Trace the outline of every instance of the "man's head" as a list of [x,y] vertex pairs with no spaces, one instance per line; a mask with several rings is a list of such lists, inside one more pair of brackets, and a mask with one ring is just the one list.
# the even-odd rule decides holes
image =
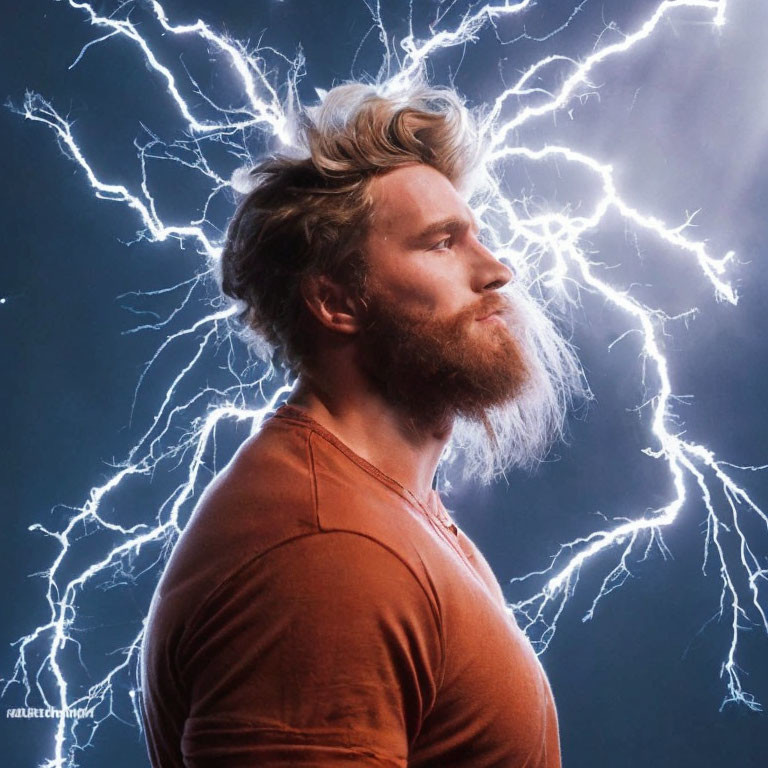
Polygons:
[[512,273],[482,243],[465,195],[479,158],[471,117],[452,92],[420,87],[397,98],[382,97],[369,86],[349,85],[333,89],[318,107],[308,113],[301,140],[303,155],[273,157],[250,171],[255,186],[240,205],[230,225],[222,259],[222,288],[242,304],[241,320],[294,370],[322,380],[323,351],[343,344],[372,386],[413,421],[427,423],[456,419],[454,442],[462,447],[468,471],[486,478],[512,464],[527,464],[540,457],[562,425],[568,395],[578,379],[578,367],[566,343],[527,293],[511,284]]
[[381,96],[374,87],[350,83],[330,90],[320,105],[304,112],[295,147],[289,153],[273,155],[250,170],[244,187],[251,187],[230,223],[221,261],[221,279],[224,292],[242,304],[241,320],[295,372],[311,367],[316,328],[303,296],[308,282],[320,276],[360,286],[366,270],[362,246],[375,210],[370,183],[378,177],[406,165],[429,164],[457,186],[467,182],[475,165],[477,149],[468,115],[452,91],[417,87],[398,99]]

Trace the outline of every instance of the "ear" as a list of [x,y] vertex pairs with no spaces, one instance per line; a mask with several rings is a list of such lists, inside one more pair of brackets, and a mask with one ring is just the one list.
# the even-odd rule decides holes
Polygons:
[[346,334],[355,334],[361,329],[360,304],[353,294],[349,287],[324,275],[313,275],[304,279],[301,285],[301,292],[307,307],[317,320],[325,327],[334,331]]

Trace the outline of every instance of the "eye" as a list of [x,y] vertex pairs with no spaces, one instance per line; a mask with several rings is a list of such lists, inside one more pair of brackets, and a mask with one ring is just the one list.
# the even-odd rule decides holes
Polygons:
[[448,247],[452,240],[452,237],[446,237],[439,241],[429,248],[429,250],[440,250]]

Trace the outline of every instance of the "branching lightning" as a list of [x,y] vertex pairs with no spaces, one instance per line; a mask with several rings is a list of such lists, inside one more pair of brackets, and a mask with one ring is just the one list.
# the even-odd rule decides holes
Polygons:
[[[63,530],[29,527],[56,541],[59,552],[45,574],[48,620],[17,641],[18,656],[13,674],[1,691],[21,684],[27,704],[36,694],[48,708],[95,708],[96,717],[86,724],[87,738],[63,715],[56,721],[53,748],[45,768],[75,766],[77,750],[91,744],[99,724],[115,714],[116,680],[134,677],[142,632],[121,650],[123,661],[84,691],[71,689],[67,672],[66,649],[81,646],[75,635],[78,601],[86,589],[137,578],[136,558],[153,545],[160,551],[144,569],[156,570],[182,530],[184,516],[203,480],[205,459],[221,423],[246,422],[252,434],[290,388],[274,384],[271,369],[259,377],[246,377],[229,361],[233,384],[206,387],[187,398],[180,391],[192,371],[204,366],[211,348],[234,343],[231,324],[234,308],[195,303],[195,291],[210,275],[220,254],[220,241],[207,217],[210,201],[231,187],[231,171],[217,170],[207,151],[211,142],[224,142],[244,165],[251,159],[246,139],[254,134],[291,144],[291,112],[298,107],[297,87],[305,61],[262,46],[256,49],[217,33],[199,19],[195,24],[173,25],[159,1],[148,2],[149,15],[166,35],[201,43],[230,64],[243,98],[239,107],[220,106],[185,72],[184,85],[131,16],[131,6],[122,4],[115,14],[103,17],[90,3],[66,0],[73,10],[81,12],[101,35],[83,47],[72,66],[78,64],[92,46],[118,36],[130,41],[149,69],[160,78],[187,131],[187,137],[167,146],[154,136],[137,146],[142,182],[137,190],[105,181],[109,173],[90,164],[87,149],[79,146],[73,125],[44,97],[29,92],[17,110],[24,118],[50,128],[64,153],[78,165],[97,198],[123,204],[139,218],[139,237],[156,243],[172,238],[195,246],[203,265],[200,273],[170,290],[183,291],[180,305],[167,317],[133,330],[169,329],[182,309],[207,307],[193,323],[168,334],[147,365],[137,385],[168,348],[192,341],[195,347],[168,385],[151,421],[125,459],[104,484],[94,487]],[[663,506],[641,515],[626,509],[605,527],[563,545],[544,569],[515,579],[531,591],[509,607],[539,652],[547,648],[583,570],[603,552],[613,560],[584,620],[590,619],[601,601],[625,582],[633,562],[647,558],[655,546],[665,553],[663,530],[676,522],[685,504],[703,503],[707,522],[703,569],[713,562],[721,577],[720,615],[729,619],[731,640],[721,670],[726,686],[725,700],[759,710],[759,703],[742,685],[737,662],[738,641],[746,626],[768,627],[764,589],[768,566],[744,530],[747,516],[768,528],[768,516],[733,476],[733,469],[764,469],[736,466],[720,459],[710,448],[685,439],[674,408],[676,399],[668,360],[661,342],[669,316],[642,301],[628,288],[611,284],[584,248],[584,237],[600,228],[609,214],[619,215],[628,226],[653,236],[707,279],[717,299],[736,305],[738,297],[727,276],[735,254],[711,255],[705,243],[689,238],[690,216],[676,226],[638,209],[616,183],[612,167],[567,145],[519,146],[512,140],[521,129],[569,108],[589,90],[592,72],[650,38],[664,22],[685,11],[717,28],[726,22],[726,0],[664,0],[638,28],[610,45],[601,41],[580,61],[557,55],[543,56],[493,101],[481,126],[490,191],[477,209],[500,257],[511,262],[528,285],[575,303],[581,290],[599,295],[625,318],[628,331],[641,338],[645,386],[652,392],[642,407],[652,413],[647,455],[666,465],[673,494]],[[448,11],[443,6],[424,40],[411,32],[396,45],[386,28],[378,2],[368,6],[383,49],[382,88],[394,90],[417,75],[436,52],[472,45],[487,26],[499,36],[534,4],[531,0],[472,6],[452,29],[441,28]],[[534,213],[504,190],[500,171],[519,161],[541,165],[555,161],[587,173],[600,192],[590,211]],[[161,220],[152,191],[149,163],[159,159],[180,163],[205,179],[211,190],[201,216],[180,223]],[[161,504],[155,520],[126,526],[113,521],[105,502],[134,477],[150,476],[168,465],[183,467],[184,479]],[[104,555],[73,576],[67,575],[74,541],[93,529],[109,533],[116,542]],[[539,75],[554,63],[570,69],[552,92],[538,86]],[[289,70],[283,89],[274,86],[270,61],[279,61]],[[139,722],[136,683],[129,690],[130,706]],[[520,107],[519,96],[537,95],[534,104]],[[190,86],[197,97],[195,107],[182,93]],[[181,441],[173,437],[181,425],[185,431]]]

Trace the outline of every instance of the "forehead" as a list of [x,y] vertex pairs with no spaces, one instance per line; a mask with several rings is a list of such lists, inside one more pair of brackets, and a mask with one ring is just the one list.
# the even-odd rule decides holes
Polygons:
[[414,164],[401,167],[374,178],[371,183],[370,190],[374,206],[371,233],[376,235],[408,237],[415,234],[436,221],[452,217],[470,222],[472,217],[469,207],[446,176],[430,166],[423,164]]

